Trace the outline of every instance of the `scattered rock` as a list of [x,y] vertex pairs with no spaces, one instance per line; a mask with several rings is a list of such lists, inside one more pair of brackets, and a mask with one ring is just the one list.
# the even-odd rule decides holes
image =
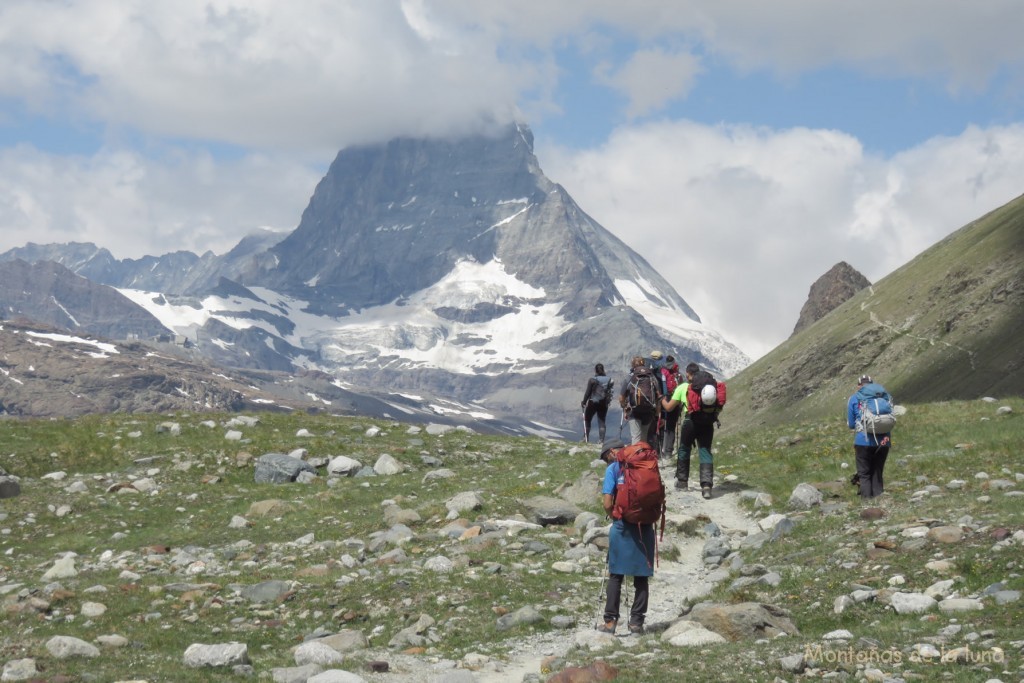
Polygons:
[[575,505],[563,499],[544,496],[537,496],[521,502],[527,511],[526,515],[536,523],[544,526],[555,525],[571,525],[577,516],[583,511]]
[[0,681],[22,681],[34,679],[39,672],[36,666],[35,660],[30,658],[11,660],[5,663],[0,677]]
[[496,626],[498,630],[507,630],[514,627],[542,622],[545,618],[532,606],[528,605],[518,609],[514,612],[501,616],[497,621]]
[[16,478],[8,476],[0,476],[0,499],[7,499],[17,497],[21,495],[21,489],[20,484]]
[[806,510],[811,508],[816,505],[820,505],[823,500],[823,495],[818,489],[811,485],[806,483],[800,483],[793,491],[788,502],[788,508],[796,510]]
[[927,595],[920,593],[905,593],[900,592],[892,594],[890,603],[894,610],[900,614],[917,614],[926,612],[935,607],[936,603],[935,599]]
[[782,634],[798,635],[799,631],[790,618],[789,612],[774,605],[758,603],[721,604],[716,603],[699,603],[682,619],[697,622],[731,641],[765,637],[772,638]]
[[375,463],[373,467],[375,473],[382,476],[386,476],[398,474],[404,471],[404,466],[392,456],[388,454],[382,454]]
[[315,474],[315,469],[303,460],[280,453],[267,453],[257,459],[254,477],[255,483],[265,483],[280,484],[294,482],[303,471]]
[[189,646],[184,653],[183,660],[184,665],[190,668],[219,667],[230,667],[249,664],[247,645],[241,643],[233,642],[222,644],[204,644],[196,643]]
[[693,621],[679,621],[669,627],[662,635],[661,639],[676,647],[699,647],[711,644],[728,642],[725,637],[707,628],[703,624]]
[[92,658],[100,655],[100,650],[93,645],[75,637],[65,636],[54,636],[47,641],[45,646],[50,655],[59,660],[82,657],[85,658]]
[[294,659],[297,666],[302,666],[313,664],[325,667],[343,663],[344,658],[342,654],[325,643],[317,640],[303,643],[295,649]]
[[935,542],[946,544],[950,544],[957,543],[963,540],[964,535],[962,529],[957,526],[940,526],[929,529],[926,537]]

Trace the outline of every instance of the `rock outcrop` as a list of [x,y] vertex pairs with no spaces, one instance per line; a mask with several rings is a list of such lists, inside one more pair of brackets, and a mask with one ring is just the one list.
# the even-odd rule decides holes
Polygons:
[[845,261],[837,264],[812,284],[807,300],[801,310],[797,323],[791,336],[795,335],[826,315],[860,291],[871,284],[869,280]]

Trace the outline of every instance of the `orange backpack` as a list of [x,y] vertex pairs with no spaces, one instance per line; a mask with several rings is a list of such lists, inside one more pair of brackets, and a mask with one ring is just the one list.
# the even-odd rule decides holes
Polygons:
[[623,478],[623,483],[617,485],[612,517],[629,523],[642,524],[656,524],[660,518],[662,535],[665,523],[666,496],[664,485],[660,476],[657,452],[643,441],[620,449],[616,455],[616,460],[619,464]]

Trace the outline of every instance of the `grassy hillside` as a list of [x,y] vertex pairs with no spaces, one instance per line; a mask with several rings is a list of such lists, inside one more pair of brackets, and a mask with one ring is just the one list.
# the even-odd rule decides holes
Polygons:
[[[257,677],[294,664],[292,650],[311,634],[353,630],[368,635],[370,647],[348,654],[342,667],[372,681],[395,681],[400,671],[445,659],[464,662],[481,655],[499,660],[523,639],[557,631],[552,616],[572,617],[585,629],[597,613],[604,562],[579,560],[578,574],[551,570],[580,544],[581,532],[570,525],[496,534],[493,521],[527,514],[521,501],[534,495],[555,495],[593,470],[594,450],[562,442],[450,432],[436,437],[396,423],[309,415],[259,415],[259,424],[241,428],[246,442],[225,441],[228,416],[179,414],[172,416],[101,416],[64,420],[0,421],[0,467],[21,478],[21,496],[5,499],[0,517],[0,661],[35,658],[49,680],[230,681],[239,678],[228,669],[185,670],[181,657],[191,643],[245,642]],[[1019,449],[1024,440],[1024,400],[1012,399],[1009,413],[983,401],[912,405],[898,426],[881,521],[865,521],[843,465],[852,461],[849,433],[834,420],[809,421],[721,436],[716,443],[718,473],[733,479],[721,492],[762,491],[775,502],[751,512],[756,519],[787,510],[786,501],[797,482],[817,482],[829,495],[826,507],[791,515],[797,526],[777,542],[737,551],[748,567],[762,565],[781,574],[782,583],[731,589],[726,579],[711,600],[769,602],[790,611],[800,636],[689,648],[672,647],[654,634],[601,651],[574,650],[553,670],[603,659],[620,668],[622,681],[717,681],[793,680],[776,663],[784,656],[846,647],[822,636],[839,628],[853,631],[857,650],[879,649],[902,658],[902,666],[881,665],[884,671],[923,680],[976,681],[1018,668],[1024,656],[1024,601],[957,615],[899,615],[880,598],[834,613],[832,602],[858,588],[889,589],[923,590],[941,578],[953,578],[959,594],[975,596],[993,583],[1021,591],[1021,541],[993,534],[1024,530],[1024,506],[1010,493],[1024,488]],[[276,485],[254,483],[252,455],[298,449],[315,458],[345,454],[370,465],[387,452],[406,467],[395,475]],[[913,662],[913,649],[955,621],[963,629],[943,643],[992,653],[997,646],[1011,659],[1008,664]],[[468,489],[479,492],[484,506],[463,516],[481,527],[480,536],[458,539],[444,532],[449,522],[446,500]],[[97,658],[56,660],[45,647],[54,635],[74,636],[89,642],[117,633],[127,644],[103,647]],[[955,545],[900,546],[905,528],[940,523],[964,528],[964,539]],[[418,514],[407,543],[376,545],[394,507]],[[255,604],[239,590],[267,580],[295,581],[290,590],[269,603]],[[387,648],[391,639],[423,618],[434,619],[421,647]],[[498,616],[532,605],[545,617],[536,623],[499,629]],[[57,559],[74,552],[77,575],[54,580],[43,577]],[[455,561],[454,572],[428,571],[427,563],[441,554]],[[819,674],[857,671],[857,667],[825,660],[817,664]],[[665,547],[679,534],[700,534],[699,524],[667,529]],[[367,674],[368,660],[391,661],[391,674]],[[268,500],[281,501],[271,514],[259,515],[250,506]],[[875,542],[888,542],[895,549],[882,559],[869,553]],[[926,563],[948,557],[951,573],[937,575]],[[1010,480],[1010,492],[990,484],[996,479]],[[165,421],[179,424],[180,435],[161,427]],[[428,476],[447,469],[452,477]]]
[[873,286],[867,288],[810,327],[779,346],[731,380],[727,428],[770,424],[782,418],[816,419],[841,414],[859,375],[868,373],[884,384],[900,403],[1024,394],[1024,249],[1024,195],[955,232]]

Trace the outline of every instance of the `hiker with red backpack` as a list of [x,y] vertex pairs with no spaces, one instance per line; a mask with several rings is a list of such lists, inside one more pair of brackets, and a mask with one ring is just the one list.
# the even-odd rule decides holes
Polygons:
[[677,404],[671,409],[664,408],[665,398],[673,397],[680,383],[679,367],[672,355],[668,355],[665,360],[665,365],[661,368],[663,391],[662,419],[663,425],[661,435],[661,445],[660,454],[664,457],[671,457],[675,448],[675,439],[678,422],[683,409],[681,404]]
[[[645,365],[657,380],[661,396],[666,395],[666,390],[663,373],[665,365],[662,352],[656,349],[651,351],[645,361]],[[659,406],[655,405],[656,416],[650,426],[646,440],[661,456],[662,446],[662,436],[664,428],[664,416]]]
[[628,420],[631,444],[636,444],[642,441],[649,443],[656,443],[655,439],[661,398],[660,380],[651,371],[642,356],[636,356],[631,360],[629,377],[625,381],[619,396],[619,402],[622,409],[624,418]]
[[602,502],[605,512],[613,520],[609,530],[608,569],[609,575],[602,623],[595,628],[602,633],[614,634],[619,620],[622,583],[626,575],[633,576],[634,598],[628,619],[628,633],[642,635],[649,599],[649,578],[653,575],[656,552],[656,538],[655,525],[660,518],[663,534],[665,519],[665,491],[659,474],[657,454],[646,442],[625,446],[620,439],[612,439],[603,444],[601,459],[608,463],[602,486]]
[[[664,409],[671,409],[681,405],[685,412],[677,455],[676,481],[675,488],[685,491],[688,485],[690,457],[694,443],[698,445],[699,467],[699,481],[703,499],[710,499],[712,495],[714,472],[712,446],[715,425],[720,424],[719,415],[726,402],[726,387],[724,382],[716,381],[714,377],[691,361],[685,368],[686,386],[684,392],[677,391],[670,400],[661,402]],[[681,402],[685,393],[685,403]]]

